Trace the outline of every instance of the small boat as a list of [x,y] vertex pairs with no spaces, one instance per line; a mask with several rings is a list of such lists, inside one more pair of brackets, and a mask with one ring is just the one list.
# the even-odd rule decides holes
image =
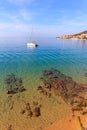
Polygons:
[[35,42],[31,42],[26,44],[28,45],[26,46],[33,48],[37,47],[38,46]]
[[31,37],[30,35],[30,40],[28,41],[31,41],[27,43],[27,47],[34,48],[38,46],[35,42],[35,41],[32,40],[33,29],[32,28]]

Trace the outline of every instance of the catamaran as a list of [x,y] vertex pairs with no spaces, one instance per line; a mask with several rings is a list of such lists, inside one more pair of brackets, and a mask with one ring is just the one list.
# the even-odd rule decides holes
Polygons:
[[[34,48],[38,46],[38,44],[37,44],[33,41],[29,40],[32,42],[28,42],[27,45],[29,47]],[[31,33],[31,37],[30,40],[32,37],[33,29]]]
[[29,42],[31,43],[27,43],[28,48],[29,47],[33,47],[32,48],[39,46],[34,42]]

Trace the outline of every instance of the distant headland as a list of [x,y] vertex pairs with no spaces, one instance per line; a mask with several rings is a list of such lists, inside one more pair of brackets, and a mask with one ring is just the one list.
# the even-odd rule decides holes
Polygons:
[[70,35],[65,35],[56,37],[56,38],[63,39],[78,39],[76,40],[80,39],[83,40],[87,40],[87,30],[76,34]]

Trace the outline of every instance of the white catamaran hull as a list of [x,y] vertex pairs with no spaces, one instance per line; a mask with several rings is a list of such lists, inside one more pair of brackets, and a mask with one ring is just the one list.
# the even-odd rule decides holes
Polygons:
[[28,45],[26,46],[31,47],[37,47],[38,45],[33,42],[31,42],[26,44]]

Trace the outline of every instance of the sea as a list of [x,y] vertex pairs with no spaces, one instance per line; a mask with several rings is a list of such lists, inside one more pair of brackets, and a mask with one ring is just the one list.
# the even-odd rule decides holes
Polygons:
[[25,88],[29,89],[30,88],[35,87],[41,84],[40,77],[42,76],[42,72],[45,70],[49,70],[52,68],[54,68],[69,76],[73,78],[73,80],[79,83],[87,84],[87,41],[85,40],[62,40],[54,38],[41,38],[36,41],[39,46],[35,48],[31,48],[27,47],[27,43],[26,39],[24,40],[15,39],[17,40],[12,39],[7,40],[1,40],[0,43],[0,90],[2,90],[3,91],[5,87],[5,80],[6,76],[12,73],[16,75],[18,77],[22,78]]

